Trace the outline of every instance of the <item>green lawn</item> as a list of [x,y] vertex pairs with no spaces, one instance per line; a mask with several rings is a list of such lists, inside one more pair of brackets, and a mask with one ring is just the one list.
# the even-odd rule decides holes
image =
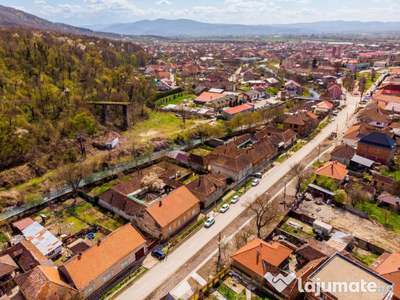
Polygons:
[[[134,135],[137,136],[152,138],[156,136],[163,137],[168,136],[178,131],[182,131],[182,125],[183,123],[182,118],[177,117],[172,113],[166,113],[156,112],[152,111],[150,115],[149,119],[144,122],[137,124],[134,130]],[[186,128],[193,126],[194,122],[191,120],[186,120],[185,124]]]
[[[387,209],[383,207],[378,207],[378,205],[374,203],[365,202],[365,203],[358,205],[356,205],[356,208],[361,210],[369,214],[371,219],[377,221],[377,222],[390,228],[396,233],[400,233],[400,216],[399,214],[395,212],[391,212]],[[388,224],[385,224],[385,214],[387,215],[386,219],[388,220]]]
[[400,170],[388,170],[390,171],[386,171],[382,172],[382,175],[386,176],[390,176],[398,180],[400,180]]
[[90,203],[86,202],[81,205],[74,208],[71,214],[78,217],[86,222],[90,224],[103,226],[111,230],[116,230],[124,224],[109,217],[100,211]]
[[371,253],[367,256],[359,254],[357,251],[358,248],[356,246],[355,249],[353,251],[354,256],[361,260],[362,261],[368,266],[369,266],[380,256],[377,254]]
[[370,73],[368,72],[361,72],[357,74],[357,81],[360,77],[365,76],[367,80],[366,83],[366,90],[368,90],[375,82],[381,75],[379,72],[376,72],[376,75],[374,81],[371,81],[370,78]]
[[295,236],[301,237],[304,238],[312,238],[316,235],[314,234],[308,233],[300,229],[295,228],[285,223],[281,226],[281,228],[280,229],[285,231]]
[[195,154],[195,155],[204,156],[208,155],[211,151],[207,149],[204,149],[204,147],[199,147],[201,148],[196,148],[189,151],[188,153]]
[[184,95],[180,97],[175,97],[175,100],[173,95],[171,96],[166,97],[166,98],[170,98],[171,100],[164,103],[162,104],[165,106],[169,104],[173,104],[177,105],[182,104],[183,100],[186,99],[191,99],[196,98],[196,95],[192,94],[187,94],[189,95]]
[[226,298],[230,300],[233,300],[242,299],[238,297],[239,295],[234,291],[230,288],[224,284],[222,282],[217,288],[218,291]]

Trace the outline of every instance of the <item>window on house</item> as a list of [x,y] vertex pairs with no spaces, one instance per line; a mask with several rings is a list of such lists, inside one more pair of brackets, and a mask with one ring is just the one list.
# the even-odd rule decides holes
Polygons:
[[195,215],[196,210],[194,208],[192,211],[192,215]]
[[121,263],[121,267],[122,269],[129,265],[130,260],[128,257],[126,260]]
[[187,219],[185,215],[183,218],[184,223],[185,221],[186,223],[186,219]]
[[113,274],[113,271],[110,271],[110,272],[103,276],[103,281],[105,282],[112,278]]
[[181,224],[181,221],[179,219],[178,222],[178,228]]
[[294,128],[298,128],[298,125],[294,125]]
[[89,295],[94,292],[95,288],[95,284],[93,284],[90,288],[85,291],[85,295]]
[[171,233],[172,231],[171,225],[168,229],[168,233]]

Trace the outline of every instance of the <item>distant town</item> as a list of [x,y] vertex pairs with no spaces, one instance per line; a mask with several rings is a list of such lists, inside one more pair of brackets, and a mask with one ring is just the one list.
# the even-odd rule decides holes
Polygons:
[[296,41],[279,37],[261,41],[215,42],[171,40],[140,45],[118,40],[24,27],[3,27],[0,33],[0,116],[0,229],[0,300],[113,299],[121,300],[274,299],[356,299],[379,300],[400,299],[400,44],[387,42]]

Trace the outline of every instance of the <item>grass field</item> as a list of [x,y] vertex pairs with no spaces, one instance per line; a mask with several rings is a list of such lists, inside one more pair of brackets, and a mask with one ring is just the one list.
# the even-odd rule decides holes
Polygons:
[[[361,205],[356,205],[356,208],[361,210],[369,214],[371,219],[372,219],[383,225],[384,225],[392,229],[395,233],[400,233],[400,215],[397,213],[388,211],[388,209],[381,207],[374,203],[373,203],[366,202]],[[385,220],[386,218],[386,223],[388,224],[385,224]]]
[[212,152],[211,151],[202,147],[198,148],[196,148],[189,151],[188,153],[195,154],[195,155],[204,156],[205,156]]
[[357,74],[357,81],[360,77],[365,76],[367,80],[366,82],[366,86],[365,90],[368,90],[375,82],[380,76],[381,75],[378,71],[376,74],[374,81],[371,81],[370,77],[370,73],[368,72],[361,72]]
[[180,97],[175,97],[177,98],[173,99],[174,96],[168,96],[171,100],[167,102],[163,103],[164,106],[169,104],[173,104],[178,105],[182,103],[184,99],[192,99],[196,97],[194,94],[187,94],[189,95],[184,95]]
[[[149,119],[144,122],[140,123],[135,127],[134,132],[135,136],[147,137],[152,138],[155,136],[164,137],[168,136],[178,131],[182,130],[183,126],[182,118],[174,116],[176,115],[172,113],[151,112]],[[195,123],[191,120],[186,120],[185,125],[186,128],[193,126]]]

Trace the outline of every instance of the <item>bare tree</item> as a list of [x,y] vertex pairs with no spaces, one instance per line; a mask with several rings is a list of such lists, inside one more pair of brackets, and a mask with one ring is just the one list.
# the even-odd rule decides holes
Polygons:
[[90,175],[92,170],[90,165],[88,164],[82,163],[78,163],[76,164],[69,164],[63,167],[61,171],[59,172],[57,176],[59,181],[62,182],[66,183],[72,190],[73,196],[76,201],[77,194],[80,186],[81,181],[87,176]]
[[254,233],[250,226],[246,226],[238,232],[235,236],[235,238],[236,248],[239,249],[245,245],[248,241],[250,238],[250,237],[254,235]]
[[295,181],[296,188],[296,192],[295,196],[296,198],[298,194],[301,190],[303,186],[303,185],[307,180],[309,176],[308,177],[308,172],[306,171],[305,166],[301,163],[297,163],[293,165],[292,165],[289,173],[293,178]]
[[256,199],[252,202],[246,205],[246,209],[248,213],[255,216],[255,221],[257,228],[257,236],[261,238],[261,228],[276,220],[279,214],[278,211],[278,206],[276,202],[271,200],[267,193],[256,196]]
[[156,191],[161,189],[163,185],[163,181],[160,179],[159,179],[157,175],[153,173],[144,176],[141,181],[141,186],[148,189],[150,191]]

